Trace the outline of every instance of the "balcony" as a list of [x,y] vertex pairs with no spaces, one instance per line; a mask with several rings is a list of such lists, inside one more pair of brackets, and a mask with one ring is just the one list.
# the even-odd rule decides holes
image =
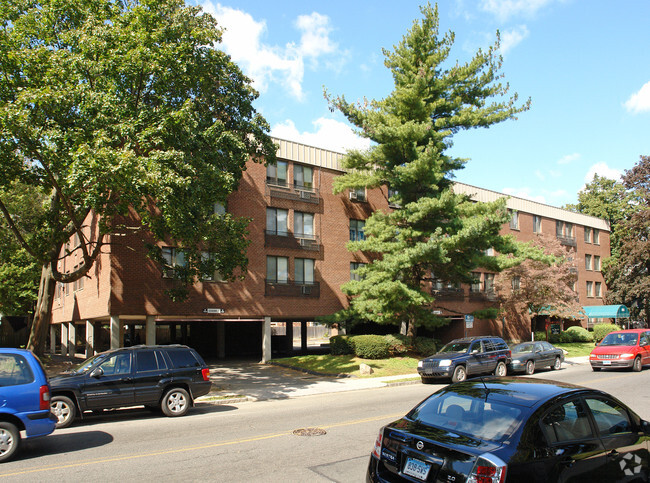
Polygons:
[[560,235],[556,235],[556,237],[560,242],[562,245],[576,247],[577,245],[576,238],[572,236]]
[[313,251],[320,251],[321,245],[319,239],[316,235],[302,234],[294,234],[287,232],[280,232],[273,230],[265,230],[265,247],[285,248],[306,250]]
[[281,281],[266,279],[265,282],[265,296],[286,297],[319,298],[320,296],[320,282],[314,282],[309,283],[290,281]]
[[496,301],[496,293],[493,291],[489,291],[471,292],[470,290],[469,297],[469,301]]
[[436,299],[445,300],[451,300],[460,301],[464,300],[464,290],[461,288],[443,288],[441,289],[436,289],[432,290],[432,294]]
[[297,201],[315,204],[320,204],[320,199],[319,190],[315,188],[297,185],[291,186],[285,180],[267,177],[266,188],[266,194],[272,197]]

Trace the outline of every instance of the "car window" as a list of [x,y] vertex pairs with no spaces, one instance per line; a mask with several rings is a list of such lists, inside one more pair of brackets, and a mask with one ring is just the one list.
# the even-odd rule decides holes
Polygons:
[[539,343],[535,343],[534,350],[535,351],[543,351],[544,349],[543,345],[542,344],[538,342]]
[[135,354],[136,360],[136,372],[142,372],[153,371],[158,369],[158,365],[155,354],[153,350],[145,350],[143,351],[139,351]]
[[647,333],[643,333],[641,336],[639,344],[642,346],[645,346],[649,344],[650,343],[649,340],[648,335]]
[[172,366],[175,368],[179,368],[198,367],[201,365],[197,359],[194,356],[190,350],[176,349],[168,349],[167,352],[172,362]]
[[593,437],[592,431],[585,411],[582,405],[576,401],[571,401],[566,403],[558,405],[551,409],[542,419],[542,430],[547,439],[550,444],[566,442],[567,441],[580,440]]
[[105,376],[106,375],[110,375],[129,374],[131,371],[131,353],[120,353],[113,355],[100,365]]
[[488,352],[494,351],[498,349],[497,344],[495,341],[489,340],[485,340],[487,341],[483,341],[484,349],[487,353]]
[[638,333],[620,333],[612,332],[607,335],[603,340],[600,345],[603,346],[627,346],[636,345],[638,338]]
[[482,341],[476,341],[471,345],[470,352],[470,353],[474,354],[481,353],[483,352],[483,348]]
[[468,348],[469,348],[470,344],[469,342],[456,342],[452,341],[444,346],[440,351],[440,353],[444,353],[467,352]]
[[619,405],[614,401],[598,398],[585,398],[585,401],[591,412],[594,418],[596,425],[601,436],[606,436],[618,433],[627,432],[631,431],[631,426],[627,412]]
[[552,350],[554,349],[552,345],[550,343],[546,342],[541,342],[543,348],[547,351]]
[[34,375],[30,366],[25,357],[19,354],[13,354],[5,353],[0,355],[0,387],[17,385],[28,384],[34,381]]
[[477,398],[453,393],[444,393],[440,395],[435,395],[423,402],[410,413],[408,417],[423,424],[469,435],[473,437],[488,441],[502,441],[511,435],[519,425],[521,413],[518,408],[485,400],[484,397]]
[[533,351],[534,344],[530,343],[523,343],[515,346],[512,349],[513,352],[524,353],[529,353]]

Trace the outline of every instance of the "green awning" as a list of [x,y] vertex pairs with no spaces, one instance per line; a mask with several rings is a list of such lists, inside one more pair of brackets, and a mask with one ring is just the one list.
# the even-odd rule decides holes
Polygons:
[[601,306],[584,306],[583,308],[587,317],[590,318],[629,318],[630,316],[629,309],[624,305],[603,305]]

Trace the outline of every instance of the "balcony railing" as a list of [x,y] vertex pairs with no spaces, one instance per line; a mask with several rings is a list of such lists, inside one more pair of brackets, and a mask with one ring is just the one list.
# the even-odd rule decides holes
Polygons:
[[320,282],[313,282],[309,283],[292,281],[281,281],[269,279],[265,279],[265,296],[288,297],[320,298]]
[[321,244],[319,239],[316,235],[304,234],[295,234],[287,232],[279,232],[275,230],[265,230],[265,246],[270,247],[296,249],[315,251],[320,251]]
[[439,299],[452,300],[464,300],[464,290],[461,288],[443,288],[441,289],[436,289],[432,290],[432,295]]
[[556,235],[556,237],[560,242],[563,245],[576,247],[577,245],[576,238],[572,236],[560,235]]
[[266,190],[267,194],[273,197],[287,199],[309,203],[316,204],[320,204],[320,199],[319,190],[315,188],[298,185],[289,185],[286,180],[267,177]]
[[489,291],[471,292],[470,290],[469,297],[469,301],[492,301],[496,300],[496,293],[493,291]]

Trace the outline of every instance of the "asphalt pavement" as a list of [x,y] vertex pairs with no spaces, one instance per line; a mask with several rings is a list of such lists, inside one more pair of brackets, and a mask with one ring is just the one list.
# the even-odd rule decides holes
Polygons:
[[[207,362],[210,368],[210,376],[213,386],[209,395],[196,399],[199,401],[217,404],[230,404],[238,402],[280,399],[320,394],[366,389],[379,388],[396,385],[411,384],[420,384],[420,379],[417,373],[382,377],[337,377],[307,373],[271,364],[264,364],[251,361],[240,361],[227,360]],[[588,364],[588,357],[566,358],[564,365]]]

